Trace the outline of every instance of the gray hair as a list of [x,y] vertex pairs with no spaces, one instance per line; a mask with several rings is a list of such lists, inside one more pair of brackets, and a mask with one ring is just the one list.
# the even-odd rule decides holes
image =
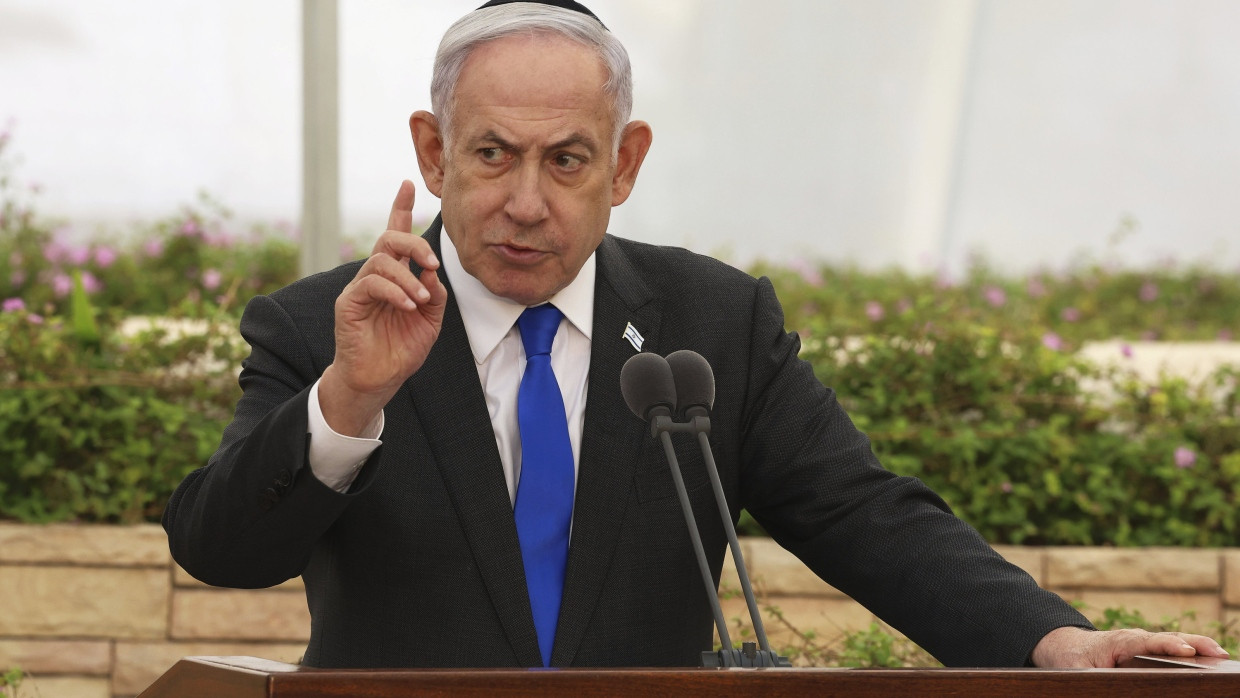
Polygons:
[[627,52],[618,39],[593,17],[574,11],[531,2],[515,2],[469,12],[446,31],[439,45],[434,63],[431,90],[432,110],[440,123],[440,132],[446,147],[448,142],[455,87],[465,63],[473,50],[483,43],[514,35],[548,33],[562,36],[597,51],[609,76],[602,90],[611,99],[613,127],[613,155],[617,152],[624,125],[629,121],[633,99],[631,66]]

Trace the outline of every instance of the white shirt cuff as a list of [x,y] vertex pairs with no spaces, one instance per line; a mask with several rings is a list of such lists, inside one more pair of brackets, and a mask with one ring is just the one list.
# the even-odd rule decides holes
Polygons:
[[342,493],[346,492],[353,482],[365,461],[382,443],[378,438],[382,433],[384,425],[384,416],[382,412],[368,425],[360,437],[349,437],[336,432],[326,423],[318,398],[319,380],[312,385],[308,397],[308,432],[310,439],[308,459],[311,471],[318,480],[330,488]]

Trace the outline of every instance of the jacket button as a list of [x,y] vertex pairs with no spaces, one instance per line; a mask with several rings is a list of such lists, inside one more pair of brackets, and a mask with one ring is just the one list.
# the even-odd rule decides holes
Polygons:
[[286,469],[281,469],[276,476],[274,482],[277,487],[284,488],[290,484],[292,479],[290,471]]

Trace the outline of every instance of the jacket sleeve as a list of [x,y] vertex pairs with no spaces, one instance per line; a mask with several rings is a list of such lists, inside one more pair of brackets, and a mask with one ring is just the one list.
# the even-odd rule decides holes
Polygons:
[[823,579],[860,602],[948,666],[1024,666],[1035,644],[1050,630],[1067,625],[1091,627],[1087,620],[1059,597],[1038,587],[1030,576],[998,555],[974,529],[953,515],[948,505],[917,478],[897,476],[881,467],[866,436],[857,430],[831,391],[816,378],[810,364],[798,358],[799,340],[783,330],[783,314],[769,281],[761,279],[754,300],[747,397],[742,418],[741,481],[742,503],[779,543],[799,557]]
[[271,297],[258,296],[249,303],[241,321],[241,334],[252,347],[239,378],[243,393],[218,449],[206,466],[194,471],[175,490],[162,517],[174,559],[193,576],[211,585],[247,588],[269,587],[301,574],[321,536],[370,480],[383,448],[372,454],[347,494],[339,493],[318,482],[307,465],[307,393],[331,356],[315,356],[304,335],[305,323],[295,321],[285,307]]

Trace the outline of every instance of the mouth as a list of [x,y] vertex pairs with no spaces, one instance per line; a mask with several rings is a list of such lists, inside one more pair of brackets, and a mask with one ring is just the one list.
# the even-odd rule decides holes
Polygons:
[[536,249],[514,244],[499,243],[491,246],[496,254],[507,263],[524,266],[536,264],[544,259],[549,253]]

